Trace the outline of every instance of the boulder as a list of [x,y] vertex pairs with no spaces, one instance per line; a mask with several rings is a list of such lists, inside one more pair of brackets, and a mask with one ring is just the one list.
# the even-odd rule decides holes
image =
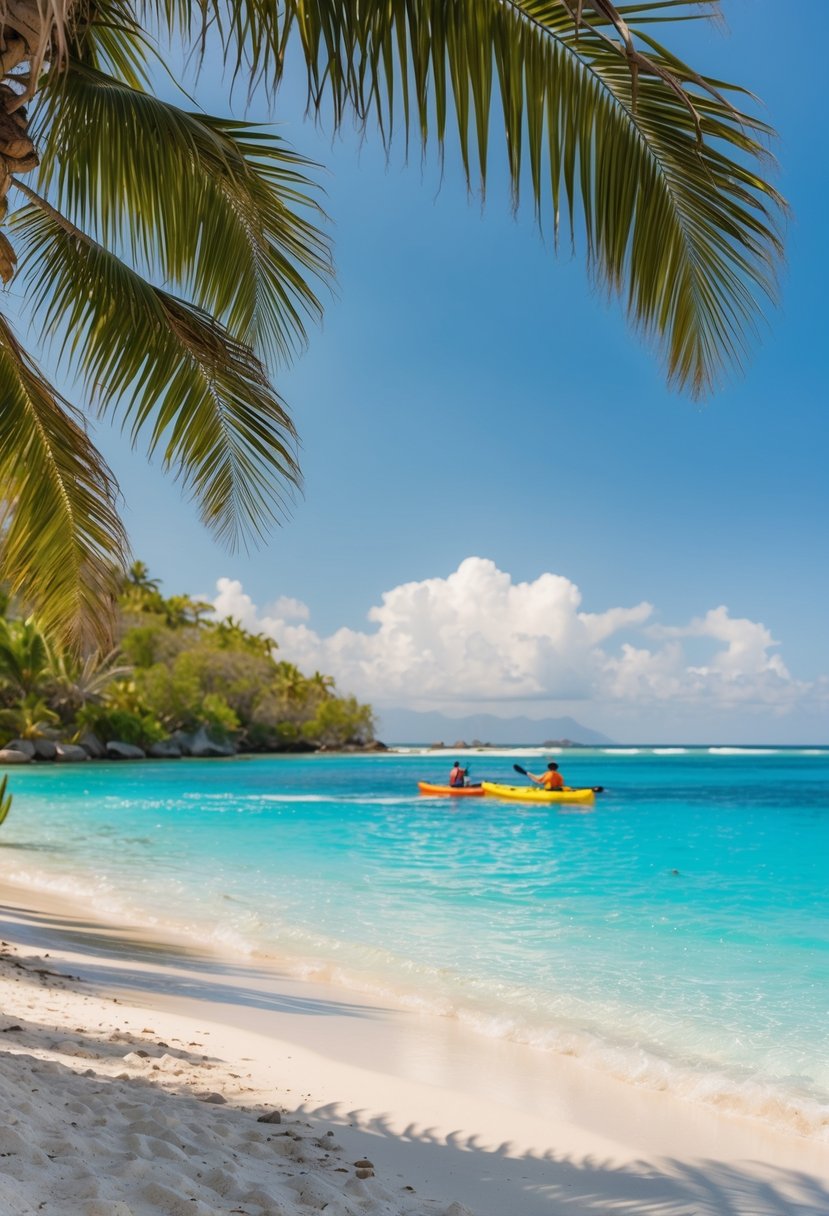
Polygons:
[[466,741],[460,740],[456,740],[452,746],[456,749],[468,749],[469,745]]
[[388,749],[387,745],[379,740],[373,740],[363,745],[365,751],[382,752],[389,750]]
[[79,745],[83,747],[92,759],[103,759],[107,754],[105,745],[102,742],[93,732],[87,732],[78,740]]
[[204,728],[200,728],[195,734],[189,737],[189,754],[194,757],[206,758],[211,757],[220,757],[235,756],[236,750],[232,743],[220,743],[211,739]]
[[236,755],[236,748],[232,743],[216,741],[209,736],[205,728],[201,727],[195,733],[187,733],[183,731],[177,731],[172,734],[169,741],[178,746],[182,755],[202,758],[213,757],[223,757]]
[[55,745],[55,759],[59,762],[74,762],[87,761],[89,758],[88,754],[82,746],[65,743],[59,743]]
[[122,759],[128,760],[137,759],[144,759],[146,754],[143,749],[138,746],[119,741],[109,741],[106,745],[106,754],[108,758],[117,760]]
[[31,762],[31,757],[23,752],[10,748],[0,749],[0,765],[4,765],[27,764]]
[[33,741],[26,739],[14,739],[6,744],[6,749],[14,750],[22,753],[31,759],[35,758],[35,745]]
[[43,761],[53,761],[56,759],[57,749],[55,742],[49,739],[42,738],[34,740],[35,759]]
[[181,758],[182,754],[181,748],[178,742],[172,739],[158,741],[150,746],[148,755],[153,758]]

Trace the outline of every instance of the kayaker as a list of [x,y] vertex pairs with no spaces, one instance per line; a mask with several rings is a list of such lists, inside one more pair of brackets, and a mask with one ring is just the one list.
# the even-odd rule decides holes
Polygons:
[[449,787],[456,788],[464,787],[466,782],[467,770],[461,767],[458,760],[456,760],[450,772],[449,779]]
[[558,770],[558,765],[554,762],[550,762],[547,767],[547,771],[541,775],[537,775],[527,772],[527,776],[535,783],[541,786],[548,791],[553,791],[565,789],[564,779]]

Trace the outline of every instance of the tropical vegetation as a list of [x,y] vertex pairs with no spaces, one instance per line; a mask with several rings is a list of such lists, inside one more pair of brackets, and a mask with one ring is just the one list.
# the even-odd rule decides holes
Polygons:
[[675,53],[680,28],[715,9],[715,0],[654,0],[617,4],[607,0],[381,0],[0,0],[0,272],[60,369],[76,383],[83,410],[69,403],[21,343],[7,315],[0,315],[0,476],[2,573],[48,634],[81,651],[90,639],[109,644],[118,578],[128,559],[115,478],[87,432],[86,409],[113,417],[195,497],[205,524],[230,545],[245,544],[281,517],[299,480],[294,425],[274,385],[281,368],[306,343],[308,322],[319,318],[332,264],[314,166],[272,131],[240,120],[203,113],[167,76],[171,45],[197,69],[220,56],[230,89],[274,99],[292,63],[304,69],[309,111],[336,130],[351,120],[389,144],[398,134],[439,151],[455,143],[471,187],[491,176],[490,145],[501,145],[515,204],[528,193],[542,229],[558,236],[560,226],[585,249],[591,275],[622,302],[634,327],[661,352],[670,382],[697,395],[708,392],[742,358],[766,297],[773,294],[781,201],[767,177],[767,129],[746,91],[698,72]]
[[316,672],[308,676],[280,657],[274,639],[247,629],[234,618],[214,619],[211,605],[180,594],[165,598],[142,562],[135,562],[124,580],[118,602],[118,644],[109,652],[92,652],[82,658],[50,641],[35,620],[7,614],[0,619],[0,739],[88,741],[91,734],[102,746],[114,740],[146,749],[171,737],[184,743],[200,732],[215,744],[242,751],[307,750],[369,744],[374,738],[372,710],[351,697],[338,695],[332,677]]

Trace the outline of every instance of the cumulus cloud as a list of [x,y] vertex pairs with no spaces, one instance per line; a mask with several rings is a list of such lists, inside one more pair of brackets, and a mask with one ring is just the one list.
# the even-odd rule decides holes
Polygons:
[[[275,637],[283,657],[307,669],[325,670],[335,676],[339,687],[378,704],[410,705],[586,701],[639,705],[676,701],[705,706],[753,705],[783,712],[809,697],[826,694],[826,683],[807,684],[793,680],[776,649],[778,644],[763,623],[732,617],[723,605],[684,625],[655,624],[655,608],[647,602],[595,612],[583,611],[580,588],[561,574],[543,573],[535,581],[516,583],[490,560],[470,556],[450,576],[406,583],[385,592],[368,614],[368,629],[342,628],[324,637],[310,628],[308,606],[287,596],[260,611],[238,581],[222,577],[214,603],[217,615],[239,617],[245,625]],[[684,646],[689,638],[711,650],[702,661],[691,662]]]
[[310,610],[304,602],[293,597],[281,596],[275,602],[273,606],[273,616],[287,620],[308,620],[310,616]]
[[655,637],[670,638],[696,637],[712,639],[726,644],[726,648],[716,653],[709,665],[696,669],[703,675],[715,670],[727,678],[773,672],[785,680],[791,678],[780,655],[770,655],[769,650],[779,645],[765,626],[744,618],[731,618],[725,605],[711,610],[703,617],[694,618],[689,625],[682,627],[653,626],[649,632]]

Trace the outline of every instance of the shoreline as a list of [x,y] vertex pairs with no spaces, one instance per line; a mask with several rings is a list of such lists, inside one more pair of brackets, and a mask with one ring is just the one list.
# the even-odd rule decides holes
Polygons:
[[[531,1058],[544,1070],[558,1067],[577,1068],[581,1087],[608,1082],[621,1086],[620,1095],[644,1092],[657,1096],[671,1093],[678,1106],[732,1118],[806,1143],[829,1144],[829,1107],[812,1095],[734,1078],[725,1071],[697,1062],[678,1063],[622,1035],[615,1039],[569,1025],[554,1026],[514,1020],[513,1015],[482,1006],[459,991],[438,990],[399,969],[392,974],[318,950],[297,953],[296,941],[276,949],[252,943],[201,910],[200,918],[188,917],[186,925],[143,906],[95,893],[100,906],[94,917],[100,926],[142,926],[131,931],[134,940],[153,941],[159,953],[165,948],[191,958],[204,957],[213,965],[239,967],[270,981],[290,985],[294,999],[301,1000],[304,992],[320,991],[323,1000],[335,1006],[343,995],[364,1006],[441,1027],[442,1036],[479,1045],[479,1053],[517,1050],[516,1067],[521,1072]],[[68,909],[79,909],[81,883],[59,876],[28,873],[25,879],[0,880],[0,898],[5,885],[21,905],[54,908],[57,915]]]
[[[820,955],[796,948],[810,927],[786,893],[793,889],[821,902],[818,839],[807,857],[785,851],[798,832],[781,834],[781,851],[767,858],[782,881],[754,884],[749,902],[731,880],[731,852],[681,851],[692,829],[664,830],[665,815],[643,816],[637,775],[627,781],[620,761],[601,817],[517,815],[496,803],[467,809],[413,794],[412,775],[423,763],[414,757],[375,763],[329,758],[333,777],[321,789],[320,760],[284,767],[285,761],[144,770],[131,764],[113,781],[108,765],[91,764],[72,771],[30,772],[33,814],[15,820],[3,837],[9,879],[74,901],[94,899],[97,915],[119,924],[138,924],[157,937],[185,934],[190,942],[266,962],[302,980],[329,982],[411,1010],[459,1020],[471,1032],[582,1060],[588,1066],[623,1080],[829,1142],[827,1061],[820,1038]],[[765,980],[748,953],[745,976],[734,977],[730,931],[738,935],[750,905],[757,925],[776,899]],[[513,833],[531,842],[564,946],[548,938],[543,918],[547,905],[522,897],[527,857],[517,850],[518,871],[502,886],[503,856],[513,856]],[[682,822],[706,829],[709,792],[683,806]],[[418,868],[425,860],[428,882],[458,881],[435,902],[423,901]],[[743,778],[717,775],[699,783],[727,793]],[[503,931],[500,922],[501,896],[506,890],[515,920]],[[708,898],[711,872],[723,876],[725,898]],[[465,860],[482,847],[487,882]],[[710,950],[705,918],[725,931]],[[689,951],[687,971],[677,967],[676,941]],[[780,934],[787,924],[795,935],[791,952]],[[606,861],[622,887],[608,889]],[[568,898],[585,896],[574,920]],[[658,769],[652,781],[658,797],[665,780]],[[627,915],[644,900],[650,916]],[[405,841],[407,865],[399,865],[401,838]],[[797,769],[810,781],[811,761]]]
[[[564,755],[569,759],[577,759],[581,756],[607,755],[622,758],[626,756],[653,756],[668,757],[674,755],[763,756],[793,754],[826,755],[829,751],[829,744],[745,744],[629,743],[589,744],[555,741],[547,744],[516,743],[512,744],[418,744],[406,743],[350,745],[339,748],[325,746],[274,750],[236,750],[223,752],[151,754],[135,748],[137,754],[115,753],[95,753],[71,745],[76,751],[86,751],[85,755],[71,754],[70,745],[61,743],[66,755],[45,757],[20,752],[9,744],[0,749],[0,773],[19,773],[28,769],[75,766],[79,763],[119,767],[140,763],[168,764],[173,761],[250,761],[260,759],[323,759],[405,757],[422,757],[432,760],[461,756],[501,758]],[[118,743],[116,747],[125,748],[130,745]]]
[[[230,1107],[272,1104],[312,1127],[318,1141],[331,1129],[348,1158],[332,1183],[360,1182],[365,1193],[328,1197],[328,1204],[381,1203],[380,1212],[444,1212],[457,1202],[478,1216],[558,1216],[559,1212],[602,1215],[614,1205],[639,1213],[796,1216],[829,1211],[829,1174],[824,1145],[603,1076],[575,1060],[472,1034],[453,1020],[420,1014],[333,985],[294,979],[250,960],[240,964],[174,940],[98,920],[64,898],[48,898],[3,884],[0,929],[5,942],[14,942],[44,993],[57,1022],[62,1015],[73,1036],[80,1026],[96,1025],[113,1015],[137,1034],[151,1025],[165,1040],[208,1041]],[[14,1007],[21,987],[4,973],[3,1026],[23,1011]],[[357,1180],[352,1163],[367,1156],[376,1165],[377,1179]],[[311,1172],[327,1195],[332,1170],[318,1161]],[[135,1081],[146,1092],[148,1067],[134,1051]],[[143,1204],[129,1210],[142,1216],[175,1209]],[[2,1037],[3,1048],[19,1051],[19,1031]],[[60,974],[79,976],[70,999]],[[82,1089],[98,1082],[73,1073],[72,1085]],[[97,1214],[92,1208],[57,1206],[52,1211]]]

